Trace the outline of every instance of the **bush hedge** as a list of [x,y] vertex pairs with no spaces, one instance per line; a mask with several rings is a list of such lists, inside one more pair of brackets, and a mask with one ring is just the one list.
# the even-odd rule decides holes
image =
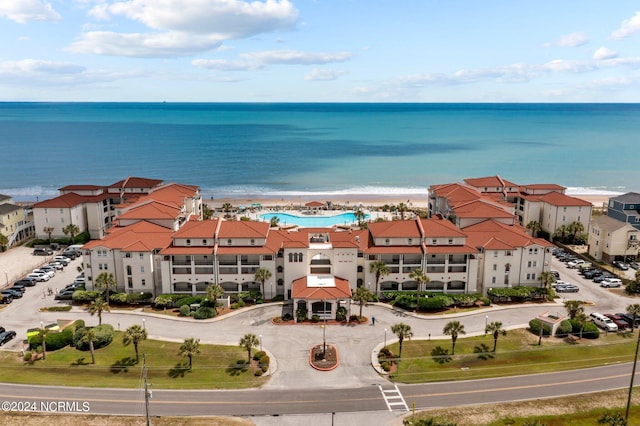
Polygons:
[[[93,343],[95,350],[109,345],[113,341],[114,333],[114,329],[112,325],[108,324],[103,324],[92,328],[93,328],[95,335],[95,339]],[[79,350],[85,351],[90,349],[88,342],[81,342],[81,341],[89,328],[85,327],[77,328],[73,336],[73,345]]]
[[89,302],[94,300],[98,297],[101,296],[102,292],[94,290],[89,291],[85,290],[75,290],[72,296],[72,300],[75,302]]
[[532,319],[529,323],[529,328],[532,333],[539,336],[541,324],[542,328],[543,336],[550,336],[552,331],[552,327],[548,324],[538,319]]
[[563,320],[558,327],[556,331],[556,336],[559,337],[565,337],[570,333],[572,332],[572,325],[570,320]]
[[190,306],[185,304],[185,305],[180,306],[179,311],[180,315],[187,317],[187,316],[191,316],[191,313]]
[[215,317],[217,313],[215,309],[215,308],[207,306],[201,306],[194,312],[193,317],[195,319],[206,319],[213,318]]

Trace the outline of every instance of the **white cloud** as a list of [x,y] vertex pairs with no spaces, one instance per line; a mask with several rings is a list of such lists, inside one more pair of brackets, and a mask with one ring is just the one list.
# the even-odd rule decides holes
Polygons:
[[306,65],[313,65],[339,62],[343,62],[353,57],[353,54],[349,52],[329,53],[313,53],[288,50],[278,50],[274,51],[251,52],[240,55],[248,59],[252,59],[265,64],[283,64]]
[[198,67],[212,70],[225,71],[247,71],[259,69],[264,67],[263,65],[255,62],[241,61],[215,60],[211,60],[199,59],[191,61],[193,65]]
[[585,44],[589,41],[587,36],[583,33],[579,32],[576,32],[561,36],[560,38],[553,42],[543,44],[546,47],[550,47],[554,46],[563,47],[577,47]]
[[314,69],[308,74],[304,76],[304,80],[311,81],[330,81],[335,80],[348,73],[345,71],[332,70],[322,69],[318,69]]
[[620,39],[628,37],[636,33],[640,33],[640,11],[637,11],[634,16],[629,19],[623,21],[620,27],[611,34],[614,39]]
[[618,57],[618,53],[606,47],[600,47],[594,52],[593,59],[597,60],[610,59]]
[[557,60],[553,60],[546,63],[542,65],[542,70],[550,72],[557,72],[580,73],[591,71],[597,69],[598,67],[594,62],[590,61],[585,61],[569,60],[559,59]]
[[237,0],[191,0],[187,2],[183,0],[108,0],[94,5],[87,14],[97,20],[111,20],[122,17],[141,24],[154,31],[131,33],[105,32],[87,32],[82,34],[81,38],[70,46],[69,50],[74,52],[118,56],[163,57],[192,55],[218,48],[223,41],[251,37],[262,33],[293,29],[298,19],[298,12],[288,0],[245,1]]
[[633,80],[627,77],[618,77],[616,78],[608,78],[591,81],[581,86],[586,89],[595,90],[602,90],[621,89],[630,86],[634,84]]
[[23,24],[32,21],[59,21],[61,18],[60,14],[55,10],[50,3],[42,2],[38,0],[5,0],[0,2],[0,17],[4,17],[15,22]]
[[82,38],[64,49],[74,53],[85,53],[100,55],[134,57],[169,57],[188,56],[219,47],[222,40],[212,35],[196,36],[179,32],[153,33],[146,34],[134,33],[125,34],[105,31],[91,31],[83,34]]

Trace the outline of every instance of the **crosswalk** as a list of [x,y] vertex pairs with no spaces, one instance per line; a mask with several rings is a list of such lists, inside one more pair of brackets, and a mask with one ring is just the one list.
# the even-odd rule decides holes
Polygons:
[[397,385],[396,385],[391,389],[383,389],[382,385],[378,384],[380,391],[389,411],[397,410],[400,409],[405,411],[409,411],[409,408]]

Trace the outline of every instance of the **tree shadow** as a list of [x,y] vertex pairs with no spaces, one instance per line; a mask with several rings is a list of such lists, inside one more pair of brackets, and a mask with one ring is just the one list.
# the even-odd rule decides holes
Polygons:
[[78,366],[87,365],[91,363],[89,361],[85,361],[85,357],[81,357],[70,363],[71,366]]
[[170,369],[168,373],[169,377],[174,378],[184,377],[186,373],[190,372],[191,370],[189,368],[189,363],[186,361],[181,363],[177,363],[174,367]]
[[226,370],[227,374],[231,375],[232,376],[238,376],[246,372],[250,366],[244,359],[239,359],[235,363],[230,365]]
[[488,346],[483,343],[474,347],[474,353],[478,354],[478,358],[484,360],[493,359],[495,356]]
[[134,366],[136,363],[136,359],[132,357],[126,357],[115,361],[110,367],[110,372],[114,374],[124,373],[128,372],[130,367]]
[[434,361],[440,364],[448,363],[452,360],[452,356],[449,355],[448,350],[440,346],[436,346],[431,352],[431,355]]

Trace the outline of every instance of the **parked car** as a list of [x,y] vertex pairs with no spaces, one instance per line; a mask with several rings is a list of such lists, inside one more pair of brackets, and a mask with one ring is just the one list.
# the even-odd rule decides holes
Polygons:
[[572,269],[577,268],[581,265],[587,263],[582,259],[576,259],[567,263],[567,267]]
[[53,255],[54,253],[51,249],[41,248],[35,248],[32,254],[42,256]]
[[602,273],[602,271],[598,269],[590,269],[592,270],[588,270],[584,271],[583,276],[583,277],[588,279],[592,279],[597,275],[601,275]]
[[72,297],[75,290],[66,290],[64,291],[59,293],[55,295],[54,299],[57,300],[72,300]]
[[35,286],[37,281],[33,278],[25,278],[19,280],[14,283],[15,284],[20,284],[26,286]]
[[0,292],[3,296],[4,297],[9,296],[13,298],[14,299],[23,297],[23,293],[22,292],[18,290],[4,289],[5,290],[1,290]]
[[612,263],[613,266],[621,270],[627,270],[629,269],[629,265],[621,261],[615,260]]
[[47,266],[48,266],[52,267],[57,270],[63,270],[64,268],[64,264],[60,262],[56,261],[52,261],[54,262],[50,262]]
[[13,283],[15,284],[11,287],[9,287],[9,290],[16,290],[22,292],[23,294],[26,290],[25,286],[21,284],[19,284]]
[[51,276],[51,277],[55,276],[56,272],[56,268],[52,266],[46,265],[44,266],[42,266],[38,269],[48,272]]
[[618,329],[617,325],[613,321],[607,317],[599,313],[596,312],[589,315],[592,321],[599,327],[607,331],[617,331]]
[[56,255],[58,256],[54,256],[54,261],[57,261],[61,263],[65,266],[67,266],[71,261],[71,259],[70,258],[63,255]]
[[622,286],[622,282],[620,279],[614,278],[605,278],[600,284],[601,287],[608,288],[617,288]]
[[0,345],[4,345],[5,344],[17,336],[15,331],[5,331],[1,333],[0,334]]
[[65,249],[62,253],[62,255],[72,260],[75,259],[81,255],[79,251],[72,249]]
[[635,320],[635,324],[633,316],[628,313],[624,312],[626,313],[616,313],[615,315],[619,316],[624,319],[624,320],[630,324],[633,324],[634,327],[639,327],[640,325],[640,317],[636,317]]
[[629,263],[629,265],[630,267],[636,270],[639,270],[640,268],[640,262],[636,261],[633,261]]
[[619,330],[629,329],[631,326],[629,322],[628,322],[622,317],[618,315],[614,314],[609,314],[605,313],[604,316],[612,320],[617,326]]
[[561,278],[560,277],[560,275],[558,271],[550,271],[551,274],[557,279]]
[[567,284],[562,284],[557,286],[555,290],[556,292],[561,293],[568,292],[566,293],[579,292],[579,288],[577,285],[566,283]]
[[5,295],[0,293],[0,295],[3,297],[0,299],[0,303],[3,304],[8,304],[12,303],[13,299],[13,297],[11,296],[5,296]]
[[39,274],[43,275],[47,277],[46,281],[47,281],[55,276],[55,272],[50,271],[46,271],[42,269],[34,269],[32,272],[32,274]]
[[51,277],[47,274],[43,272],[39,272],[37,273],[35,272],[28,275],[27,274],[27,278],[34,278],[37,282],[41,282],[48,281],[50,278]]
[[61,293],[65,291],[74,291],[78,289],[84,289],[84,284],[80,283],[74,283],[68,285],[61,289],[60,292]]

